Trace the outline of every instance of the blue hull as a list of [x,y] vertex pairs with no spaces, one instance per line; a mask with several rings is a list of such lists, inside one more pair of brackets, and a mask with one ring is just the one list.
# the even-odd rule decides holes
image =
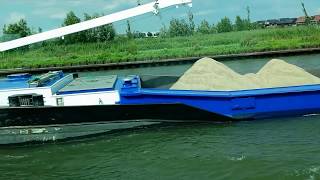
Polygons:
[[123,81],[120,91],[121,99],[120,104],[126,105],[131,104],[153,104],[176,103],[180,103],[216,114],[238,120],[245,119],[257,119],[292,116],[299,116],[311,114],[316,114],[320,113],[320,85],[310,85],[290,87],[252,90],[236,91],[191,91],[177,90],[151,89],[141,88],[141,83],[139,77],[137,75],[129,80]]

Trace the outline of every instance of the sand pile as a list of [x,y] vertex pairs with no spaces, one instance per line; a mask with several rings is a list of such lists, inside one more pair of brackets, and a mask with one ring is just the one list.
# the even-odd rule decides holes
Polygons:
[[231,69],[225,65],[212,59],[208,58],[203,58],[198,61],[188,70],[184,74],[170,89],[191,90],[208,90],[212,91],[217,90],[236,90],[255,89],[277,87],[294,86],[298,85],[315,84],[320,84],[320,79],[310,74],[301,68],[291,64],[287,63],[282,60],[274,59],[270,61],[256,74],[250,73],[251,74],[242,75],[235,72]]
[[257,77],[258,75],[259,80],[263,82],[265,86],[261,86],[264,87],[274,87],[295,86],[299,85],[316,84],[320,84],[320,78],[317,77],[307,72],[303,69],[299,67],[292,64],[290,64],[282,60],[277,59],[273,59],[266,64],[256,75]]

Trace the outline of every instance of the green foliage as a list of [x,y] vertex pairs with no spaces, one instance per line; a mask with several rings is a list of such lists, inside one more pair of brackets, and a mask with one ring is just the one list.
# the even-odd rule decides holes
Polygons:
[[[84,32],[78,32],[73,34],[67,35],[64,37],[64,41],[66,44],[70,44],[78,42],[84,42],[86,41],[86,37]],[[71,12],[67,13],[66,18],[65,18],[63,23],[62,26],[67,26],[82,22],[81,21],[81,19],[75,15],[75,14],[73,11],[69,11]]]
[[[85,38],[86,38],[85,42],[103,42],[115,40],[116,32],[112,24],[107,24],[109,25],[105,25],[98,27],[94,28],[85,31]],[[85,21],[93,19],[100,17],[100,15],[99,14],[95,14],[91,16],[90,15],[85,13],[84,15],[84,19]]]
[[251,22],[250,24],[250,20],[246,19],[241,19],[241,17],[240,16],[236,16],[236,18],[234,26],[234,30],[236,31],[240,31],[247,30],[255,29],[258,27],[253,26]]
[[315,26],[300,26],[298,27],[273,28],[236,32],[213,34],[196,34],[192,36],[182,37],[150,38],[145,38],[128,40],[126,36],[118,35],[115,40],[108,43],[89,43],[65,44],[59,45],[51,42],[44,46],[37,48],[32,47],[27,51],[17,51],[5,52],[0,58],[0,68],[18,68],[27,67],[32,68],[56,66],[89,64],[98,63],[120,62],[142,60],[146,60],[183,57],[196,56],[209,56],[236,53],[242,53],[264,51],[320,47],[320,34],[319,27]]
[[218,33],[227,32],[231,32],[233,29],[232,24],[229,18],[228,17],[224,17],[219,23],[218,21],[217,27],[217,31]]
[[164,26],[160,28],[160,31],[159,36],[162,38],[168,37],[169,34],[167,29],[166,26]]
[[[98,42],[99,37],[98,36],[99,28],[94,28],[90,29],[86,31],[85,30],[86,42]],[[86,21],[99,17],[99,15],[97,14],[92,15],[92,16],[86,13],[84,15],[84,21]]]
[[168,33],[170,37],[185,36],[189,36],[193,34],[193,32],[190,28],[189,24],[183,19],[173,19],[170,21],[170,25],[169,28]]
[[131,25],[128,19],[127,21],[127,26],[126,33],[128,38],[131,39],[134,37],[131,29]]
[[203,20],[198,27],[197,32],[201,33],[202,34],[210,34],[212,31],[212,29],[209,23],[207,22],[209,21]]
[[133,55],[137,55],[138,51],[138,46],[134,43],[136,42],[130,42],[126,48],[127,53]]
[[18,35],[20,37],[25,37],[31,34],[31,29],[29,28],[25,19],[20,19],[18,22],[7,25],[4,25],[3,29],[3,33],[5,34],[12,35]]
[[240,16],[236,16],[235,25],[235,30],[237,31],[241,31],[246,30],[244,25],[244,21],[242,20]]
[[188,36],[193,35],[196,29],[195,27],[194,16],[192,12],[190,11],[189,10],[188,17],[188,21],[187,21],[184,19],[179,19],[173,18],[170,22],[170,24],[168,30],[167,30],[165,26],[161,28],[159,35],[161,37],[167,37],[167,36],[171,37],[184,36]]
[[193,13],[190,11],[188,13],[189,27],[190,33],[193,34],[195,30],[195,26],[194,17]]
[[18,34],[3,34],[2,38],[1,36],[0,38],[0,42],[4,42],[16,39],[20,38],[20,35]]
[[63,26],[68,26],[73,24],[80,23],[81,21],[81,19],[75,15],[76,14],[72,11],[68,12],[70,13],[67,13],[65,20],[64,18]]

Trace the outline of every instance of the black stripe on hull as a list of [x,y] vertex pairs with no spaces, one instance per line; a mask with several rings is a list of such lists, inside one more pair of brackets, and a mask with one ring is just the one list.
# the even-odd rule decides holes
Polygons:
[[0,108],[0,127],[21,126],[51,125],[60,124],[82,123],[118,121],[144,119],[150,119],[160,121],[180,121],[184,122],[201,121],[212,121],[216,122],[231,121],[231,119],[223,116],[188,106],[181,104],[158,104],[154,105],[109,105],[87,106],[54,107],[29,107],[7,108]]

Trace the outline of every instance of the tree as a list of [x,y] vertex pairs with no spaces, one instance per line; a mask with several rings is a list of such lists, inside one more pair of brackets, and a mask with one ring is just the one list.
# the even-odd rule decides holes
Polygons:
[[211,33],[217,33],[217,26],[216,28],[215,24],[212,24],[210,29]]
[[127,20],[127,26],[126,33],[128,38],[131,39],[133,38],[133,34],[131,28],[131,26],[129,20]]
[[240,16],[236,16],[235,25],[235,30],[237,31],[241,31],[245,30],[245,27],[244,22],[241,18]]
[[211,29],[210,24],[207,22],[209,21],[203,20],[198,27],[197,32],[198,32],[202,34],[208,34],[212,32]]
[[163,24],[163,25],[160,29],[159,36],[162,38],[164,38],[168,36],[169,35],[168,30],[165,24]]
[[[75,34],[66,35],[64,38],[64,42],[66,43],[70,43],[85,42],[86,40],[86,36],[84,32],[73,33]],[[69,11],[71,12],[67,13],[66,18],[65,18],[63,23],[62,26],[68,26],[73,24],[80,23],[81,21],[81,19],[76,16],[73,11]]]
[[244,29],[242,30],[249,30],[254,29],[254,27],[250,21],[246,19],[244,20],[243,21],[243,27]]
[[[87,30],[85,31],[86,41],[87,42],[104,42],[114,40],[116,33],[114,28],[112,24],[107,24],[109,25],[105,25]],[[85,21],[100,17],[100,15],[99,14],[95,14],[91,16],[89,14],[85,13],[84,15],[84,19]]]
[[170,24],[168,32],[169,36],[173,37],[180,36],[188,36],[193,34],[193,32],[190,28],[190,26],[184,19],[178,20],[180,19],[172,19],[170,22]]
[[233,30],[231,21],[230,20],[228,17],[223,17],[225,18],[221,19],[220,23],[219,21],[216,28],[217,28],[217,32],[219,33],[226,32],[231,32]]
[[18,22],[7,25],[4,25],[3,29],[3,33],[9,35],[15,35],[19,37],[25,37],[31,34],[31,29],[28,27],[27,22],[25,19],[20,19]]
[[116,32],[113,25],[111,24],[107,24],[109,25],[104,25],[100,27],[98,27],[98,41],[101,42],[111,41],[114,40],[115,36],[116,36]]
[[64,20],[63,26],[66,26],[78,23],[82,22],[81,21],[81,19],[77,17],[73,11],[69,11],[71,12],[67,13],[66,18]]
[[[93,28],[85,31],[86,42],[97,42],[98,40],[98,30],[97,28]],[[87,21],[95,18],[98,17],[98,16],[99,15],[95,14],[92,16],[86,13],[84,15],[84,21]]]
[[194,17],[193,13],[190,11],[188,13],[189,27],[191,34],[193,34],[195,30],[195,26]]

